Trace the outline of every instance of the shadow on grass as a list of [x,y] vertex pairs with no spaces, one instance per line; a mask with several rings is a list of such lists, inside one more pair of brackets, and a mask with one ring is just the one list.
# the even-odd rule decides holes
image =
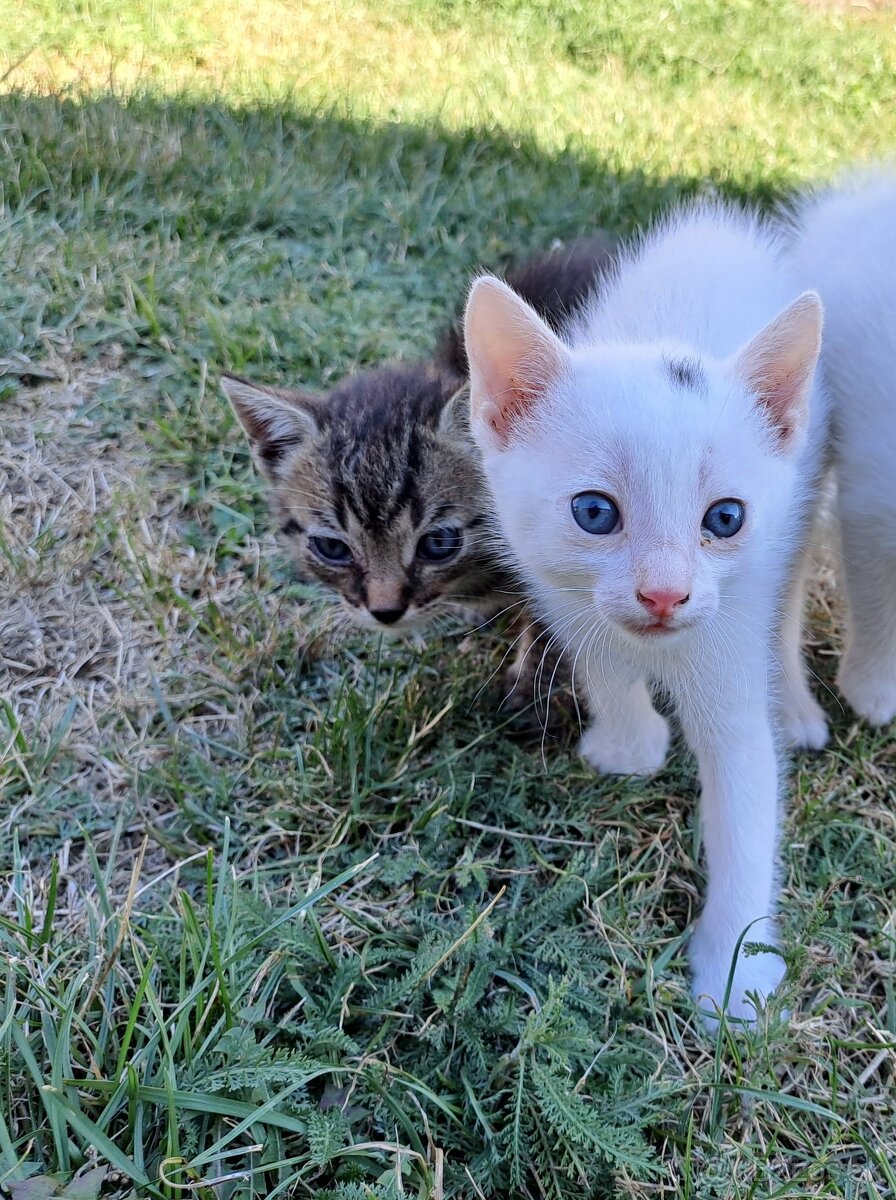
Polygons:
[[[62,330],[90,348],[121,337],[168,357],[262,363],[266,369],[315,377],[427,344],[430,320],[455,306],[471,270],[480,265],[499,266],[509,258],[606,226],[623,234],[648,219],[659,207],[698,188],[703,181],[612,175],[599,156],[546,155],[533,145],[486,129],[459,135],[435,128],[357,122],[331,115],[152,98],[73,100],[7,95],[0,102],[7,151],[4,174],[7,299],[2,332],[8,346],[38,351],[40,335]],[[725,190],[743,196],[734,179]],[[33,318],[40,299],[40,330]]]

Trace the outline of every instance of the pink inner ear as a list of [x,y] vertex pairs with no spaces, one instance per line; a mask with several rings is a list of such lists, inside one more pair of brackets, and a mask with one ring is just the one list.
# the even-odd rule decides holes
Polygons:
[[531,415],[536,408],[550,384],[550,377],[544,381],[537,381],[534,377],[524,382],[518,382],[514,379],[506,380],[500,390],[491,388],[481,404],[479,410],[483,418],[497,437],[503,442],[507,441],[525,418]]
[[789,442],[799,430],[804,422],[805,406],[803,402],[807,378],[803,373],[792,372],[764,379],[759,389],[760,400],[767,409],[783,442]]
[[528,414],[539,398],[538,392],[531,387],[526,388],[510,385],[500,394],[492,398],[493,413],[489,419],[489,423],[495,432],[502,436]]
[[735,370],[768,414],[782,446],[791,444],[806,423],[810,388],[820,348],[822,313],[820,301],[814,293],[804,293],[756,336],[737,356]]

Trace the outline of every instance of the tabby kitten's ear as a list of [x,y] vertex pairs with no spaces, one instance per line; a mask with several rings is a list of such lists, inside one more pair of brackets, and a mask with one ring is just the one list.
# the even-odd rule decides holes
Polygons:
[[222,387],[247,435],[261,470],[272,481],[276,476],[281,462],[291,449],[316,436],[319,431],[319,416],[323,401],[308,393],[258,385],[234,375],[224,374],[221,378]]
[[569,356],[567,348],[534,309],[508,286],[495,277],[483,276],[476,281],[470,293],[465,316],[465,341],[470,367],[470,389],[472,428],[480,443],[504,448],[538,408],[545,395],[567,369]]
[[446,402],[441,412],[438,424],[438,431],[449,437],[461,439],[470,437],[470,400],[469,385],[465,382]]

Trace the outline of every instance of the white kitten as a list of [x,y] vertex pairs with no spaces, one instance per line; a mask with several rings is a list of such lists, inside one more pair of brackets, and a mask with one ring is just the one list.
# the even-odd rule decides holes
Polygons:
[[849,609],[845,649],[838,677],[839,688],[855,711],[877,725],[896,719],[896,408],[896,174],[855,177],[835,190],[808,200],[795,212],[800,231],[794,254],[800,277],[819,289],[827,312],[822,360],[831,398],[844,579]]
[[[756,218],[719,206],[699,206],[675,214],[628,254],[564,343],[499,280],[481,277],[471,291],[466,318],[474,429],[505,535],[544,614],[570,649],[593,718],[580,749],[601,772],[652,773],[664,765],[669,739],[667,723],[652,707],[651,684],[668,690],[701,771],[703,832],[709,871],[707,899],[691,945],[694,993],[722,1005],[739,937],[774,943],[778,762],[772,707],[776,681],[801,709],[796,726],[824,740],[824,722],[805,686],[796,646],[781,647],[776,636],[786,592],[793,582],[819,472],[825,421],[823,398],[813,383],[823,317],[818,297],[793,287],[774,236]],[[753,1017],[747,993],[770,994],[784,971],[778,955],[738,956],[728,1007],[732,1016]],[[782,679],[780,651],[788,658]]]

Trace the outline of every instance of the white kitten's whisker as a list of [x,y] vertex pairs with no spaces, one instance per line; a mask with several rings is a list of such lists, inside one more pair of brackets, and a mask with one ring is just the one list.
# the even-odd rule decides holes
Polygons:
[[[746,696],[748,689],[748,683],[746,670],[730,633],[722,623],[713,626],[713,632],[718,639],[725,653],[725,663],[726,671],[733,671],[736,691],[734,699],[737,706],[741,698],[741,686],[743,686],[743,695]],[[721,706],[721,696],[718,704]]]
[[[520,641],[530,633],[532,626],[527,624],[508,645],[497,666],[490,674],[474,696],[473,703],[477,702],[484,691],[505,665],[508,659]],[[535,638],[525,652],[521,664],[521,669],[532,650],[541,637],[548,636],[551,631],[547,628],[543,628]]]
[[[539,688],[543,678],[543,671],[546,657],[556,642],[564,640],[567,632],[575,621],[583,614],[587,615],[590,605],[580,605],[571,611],[562,624],[555,623],[553,628],[549,627],[546,631],[550,636],[548,641],[544,647],[541,659],[535,673],[535,685]],[[571,643],[567,640],[562,653],[566,651]],[[534,647],[535,641],[530,649]]]
[[[782,634],[780,627],[781,614],[779,614],[779,627],[772,635],[771,641],[767,648],[781,675],[784,675],[784,665],[773,648],[777,644],[784,646],[789,650],[801,652],[801,636],[793,644],[786,641]],[[841,712],[845,712],[841,699],[837,694],[811,666],[805,656],[800,654],[802,668],[824,691],[837,705]],[[765,641],[758,634],[747,625],[740,623],[746,632],[750,632],[752,636],[765,647]],[[808,629],[795,618],[789,617],[791,623],[797,625],[801,635]],[[727,611],[733,615],[739,611],[730,607]],[[788,614],[784,614],[784,619],[788,619]],[[749,616],[741,612],[740,616]]]
[[[562,654],[567,654],[573,639],[568,639],[560,656],[558,656],[549,682],[547,698],[545,708],[545,717],[543,727],[541,743],[541,751],[543,762],[545,762],[545,750],[547,731],[547,723],[554,681],[562,659]],[[593,612],[587,611],[582,616],[582,621],[573,634],[573,638],[578,638],[583,626],[589,619],[594,620]],[[575,661],[574,659],[572,674],[574,691],[575,667]],[[543,658],[539,670],[543,667]],[[567,625],[567,629],[571,626]]]
[[[548,689],[548,693],[544,705],[541,709],[544,715],[542,719],[543,735],[546,734],[550,705],[552,685],[563,656],[567,652],[569,644],[566,634],[576,620],[588,615],[580,608],[561,625],[547,629],[548,639],[542,648],[541,656],[533,675],[533,695],[538,706],[543,690],[545,664],[551,651],[558,642],[563,643],[560,652],[556,658]],[[534,642],[527,652],[525,661],[535,646]]]
[[[584,649],[584,668],[586,676],[586,680],[590,685],[590,673],[592,664],[594,660],[593,648],[596,641],[599,652],[598,660],[605,685],[606,681],[604,666],[604,655],[608,641],[608,627],[597,615],[590,639],[577,651],[574,663],[573,676],[574,680],[579,655]],[[589,692],[593,693],[595,689],[589,687]],[[580,732],[581,730],[581,716],[580,718]]]
[[478,632],[486,628],[492,623],[508,613],[515,610],[525,610],[529,602],[528,598],[523,598],[508,605],[491,615],[479,625],[472,628],[469,632]]
[[[582,646],[576,648],[571,671],[572,692],[580,738],[583,733],[583,727],[582,714],[578,698],[578,661]],[[594,613],[595,620],[594,633],[597,638],[600,647],[606,639],[607,635],[607,625],[600,619],[599,612],[595,608]],[[585,662],[586,680],[587,674],[590,669],[590,659],[586,655]],[[592,638],[588,648],[590,655],[590,649],[594,639]]]
[[573,685],[572,689],[580,737],[582,733],[582,725],[581,714],[577,698],[576,685],[579,658],[584,649],[585,655],[586,673],[588,669],[589,656],[595,637],[599,637],[601,632],[601,625],[596,612],[593,616],[592,627],[585,639],[580,639],[574,655],[571,671]]
[[[548,654],[556,643],[565,639],[567,631],[571,628],[573,623],[583,614],[587,615],[589,606],[580,605],[571,611],[562,624],[555,624],[554,628],[548,627],[545,632],[549,637],[542,650],[542,655],[533,677],[533,687],[537,694],[540,690],[543,679],[544,665]],[[540,638],[534,640],[526,655],[534,648]],[[570,644],[568,640],[562,651],[561,655],[567,651]],[[569,613],[569,605],[566,609]]]

